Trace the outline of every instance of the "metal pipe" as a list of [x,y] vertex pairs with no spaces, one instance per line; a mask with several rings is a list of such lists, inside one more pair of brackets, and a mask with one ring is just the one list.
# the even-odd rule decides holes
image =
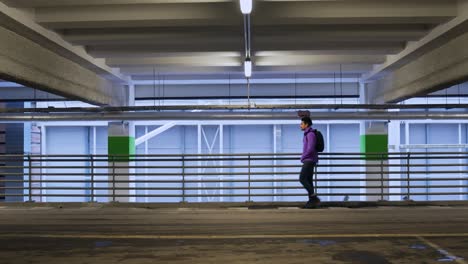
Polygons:
[[[298,120],[297,112],[249,112],[147,112],[126,112],[104,113],[45,113],[23,114],[14,114],[8,113],[0,114],[0,122],[10,123],[48,121],[67,121],[118,120],[122,121],[129,120],[166,120],[170,121],[175,120]],[[391,120],[455,120],[468,119],[468,112],[325,112],[310,113],[313,120],[382,120],[386,121]]]
[[[93,107],[79,107],[57,108],[6,108],[0,109],[0,113],[84,113],[96,113],[127,112],[150,111],[179,110],[239,110],[252,108],[244,104],[240,105],[230,104],[232,105],[163,105],[143,106]],[[411,104],[407,105],[393,104],[256,104],[253,108],[261,110],[284,109],[313,109],[330,110],[349,109],[356,110],[360,109],[367,110],[378,110],[401,109],[464,109],[468,108],[468,104]]]

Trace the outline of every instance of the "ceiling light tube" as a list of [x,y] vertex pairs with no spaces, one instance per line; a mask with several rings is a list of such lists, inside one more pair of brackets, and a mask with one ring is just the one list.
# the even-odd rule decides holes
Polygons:
[[244,62],[244,73],[246,78],[250,78],[252,74],[252,63],[250,59],[248,57]]
[[250,14],[252,10],[252,0],[240,0],[240,4],[241,12],[244,14]]

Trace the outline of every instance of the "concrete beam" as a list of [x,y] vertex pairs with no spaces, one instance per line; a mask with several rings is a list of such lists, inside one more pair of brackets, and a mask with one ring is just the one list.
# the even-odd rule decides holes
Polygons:
[[106,60],[108,65],[116,67],[127,66],[143,66],[148,65],[157,67],[162,66],[170,65],[191,66],[196,67],[200,66],[213,67],[233,67],[242,65],[242,59],[239,53],[239,57],[205,56],[180,56],[172,57],[150,58],[110,58]]
[[[255,44],[259,45],[273,41],[283,41],[286,39],[290,42],[295,42],[299,41],[311,43],[320,42],[342,41],[347,42],[358,41],[362,42],[369,41],[393,42],[418,40],[426,34],[430,28],[425,25],[384,25],[305,25],[252,26],[255,33]],[[108,45],[137,44],[178,43],[186,39],[190,41],[187,44],[194,42],[202,42],[209,46],[209,43],[232,42],[237,42],[239,38],[243,38],[243,29],[236,26],[203,26],[205,27],[165,28],[127,28],[117,29],[113,28],[107,29],[69,29],[63,30],[63,35],[66,40],[76,45]]]
[[[342,77],[341,79],[339,74],[338,77],[320,78],[307,78],[302,77],[294,78],[278,78],[256,79],[250,79],[249,83],[252,84],[312,84],[339,83],[357,83],[358,79],[356,76],[352,77]],[[220,79],[207,79],[185,80],[170,79],[164,78],[164,85],[222,85],[247,84],[247,80],[244,78]],[[151,78],[147,80],[132,80],[133,85],[148,85],[159,84],[161,80]]]
[[4,28],[0,28],[0,73],[0,78],[6,80],[15,82],[30,87],[50,92],[62,96],[95,104],[104,105],[124,105],[124,91],[123,87],[109,81],[55,53],[39,45]]
[[387,102],[398,102],[410,98],[414,96],[427,94],[463,82],[468,81],[468,49],[466,49],[468,42],[468,32],[442,46],[422,56],[397,70],[380,80],[375,82],[374,87],[380,91],[376,96],[377,100]]
[[[192,66],[196,67],[200,66],[213,67],[233,67],[242,65],[242,57],[228,57],[206,56],[201,57],[193,56],[188,57],[176,57],[154,58],[111,58],[107,59],[107,63],[111,66],[117,67],[134,66],[143,66],[148,65],[158,67],[163,67],[169,65]],[[293,65],[311,66],[315,65],[328,64],[375,64],[384,62],[384,56],[376,55],[303,55],[298,55],[296,56],[262,57],[257,58],[255,61],[255,66],[270,66]]]
[[369,73],[362,75],[362,81],[370,83],[367,86],[371,89],[376,89],[372,94],[374,95],[373,102],[397,102],[414,96],[423,95],[436,91],[467,80],[468,72],[463,68],[467,63],[465,58],[466,54],[464,47],[468,44],[468,0],[459,0],[457,3],[457,17],[435,28],[426,36],[416,42],[410,42],[406,48],[399,54],[387,56],[386,62],[377,66]]
[[262,12],[255,13],[255,25],[262,25],[271,23],[280,24],[284,22],[291,24],[308,23],[315,24],[408,24],[429,23],[436,24],[445,21],[456,16],[456,0],[449,0],[441,1],[437,0],[417,1],[394,0],[384,1],[367,0],[355,1],[339,1],[295,1],[293,5],[287,1],[261,1],[254,7]]
[[379,79],[389,72],[393,71],[414,60],[426,53],[442,45],[468,31],[468,1],[464,0],[460,0],[458,3],[458,16],[450,21],[435,28],[427,35],[417,42],[410,42],[403,51],[396,55],[391,55],[387,56],[386,62],[377,66],[370,72],[362,76],[363,81],[370,81]]
[[385,56],[375,55],[292,55],[288,56],[278,56],[260,57],[255,60],[255,65],[260,66],[270,66],[293,65],[299,65],[308,66],[326,64],[374,64],[383,63],[385,59]]
[[38,23],[54,29],[69,28],[106,28],[151,27],[158,27],[177,26],[190,24],[191,26],[200,25],[237,25],[242,26],[242,16],[239,15],[237,4],[229,2],[227,3],[217,3],[197,4],[187,3],[183,5],[175,4],[160,4],[150,5],[146,4],[134,5],[110,5],[88,6],[61,7],[39,8],[36,9],[36,20]]
[[[172,65],[172,66],[157,67],[147,66],[134,66],[122,67],[121,70],[124,74],[129,75],[133,78],[136,76],[140,76],[174,74],[238,74],[243,73],[242,67],[190,67],[177,65],[177,66]],[[289,73],[293,74],[312,73],[340,73],[340,64],[319,64],[321,65],[301,66],[296,66],[292,65],[288,66],[271,66],[267,67],[263,66],[262,67],[254,66],[254,75],[257,73],[263,74],[264,73]],[[372,65],[368,64],[341,64],[341,72],[344,73],[361,74],[372,69]]]
[[0,2],[0,22],[3,27],[0,30],[1,47],[0,56],[1,63],[0,68],[0,78],[67,97],[95,104],[106,105],[121,105],[125,103],[123,84],[126,82],[126,78],[113,69],[109,68],[102,60],[96,60],[88,55],[82,48],[74,47],[67,43],[56,34],[49,31],[32,21],[32,15],[21,11],[10,8]]
[[126,83],[128,80],[126,76],[122,76],[118,71],[118,69],[112,69],[106,65],[104,60],[96,59],[87,54],[85,49],[83,47],[73,46],[67,42],[57,34],[41,26],[34,21],[35,16],[33,12],[11,8],[0,2],[0,22],[3,27],[48,49],[86,68],[91,70],[104,77],[112,81]]
[[[242,38],[238,38],[236,41],[226,42],[216,42],[207,43],[186,41],[171,42],[167,43],[163,42],[151,44],[145,44],[93,45],[87,46],[87,50],[89,54],[97,58],[114,57],[161,57],[161,54],[171,54],[182,53],[207,52],[240,52],[242,49]],[[253,44],[258,52],[266,52],[270,55],[274,52],[280,52],[280,56],[295,49],[299,55],[306,54],[314,55],[317,54],[342,54],[346,55],[359,54],[394,54],[404,49],[405,43],[401,41],[394,42],[370,41],[341,42],[305,41],[297,39],[297,42],[290,42],[272,41],[260,43],[254,41]],[[363,51],[364,49],[364,53],[357,53]],[[260,53],[261,56],[266,56]]]
[[[254,10],[263,10],[255,14],[255,25],[302,24],[384,24],[394,23],[403,24],[435,24],[443,22],[456,16],[456,0],[436,0],[418,1],[390,0],[384,1],[363,0],[359,1],[300,1],[295,3],[262,1],[257,2]],[[66,28],[118,28],[142,26],[153,27],[159,27],[185,25],[242,25],[242,18],[238,12],[238,4],[233,1],[216,3],[202,3],[178,5],[172,2],[168,4],[135,4],[130,7],[124,4],[118,5],[75,6],[59,6],[36,8],[36,21],[48,27],[57,29]]]
[[193,3],[216,2],[230,2],[233,0],[101,0],[97,1],[93,0],[82,0],[78,1],[74,0],[3,0],[4,3],[8,5],[13,7],[26,8],[49,7],[54,6],[67,6],[102,5],[116,5],[139,4],[150,4],[173,3]]

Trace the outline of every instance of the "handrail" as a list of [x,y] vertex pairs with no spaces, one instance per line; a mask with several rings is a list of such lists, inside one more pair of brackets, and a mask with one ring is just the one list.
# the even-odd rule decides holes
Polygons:
[[[0,197],[8,201],[48,202],[53,201],[95,201],[99,202],[122,201],[136,201],[140,198],[149,198],[154,202],[193,202],[216,201],[220,198],[235,201],[264,201],[265,197],[277,201],[290,199],[301,201],[305,199],[305,192],[297,179],[301,166],[299,161],[300,153],[232,153],[230,154],[162,154],[107,156],[109,155],[64,155],[0,154]],[[468,152],[403,152],[399,153],[320,153],[321,161],[316,167],[318,175],[315,186],[323,200],[331,200],[342,199],[348,201],[346,197],[361,200],[373,199],[386,200],[404,200],[408,199],[423,200],[468,200],[468,166],[464,165],[468,159]]]

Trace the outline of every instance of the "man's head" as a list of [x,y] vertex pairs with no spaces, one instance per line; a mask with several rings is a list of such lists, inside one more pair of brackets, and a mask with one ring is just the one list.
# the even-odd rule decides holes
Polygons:
[[303,117],[301,120],[300,128],[304,131],[305,130],[309,127],[312,126],[312,122],[310,118],[311,117]]

